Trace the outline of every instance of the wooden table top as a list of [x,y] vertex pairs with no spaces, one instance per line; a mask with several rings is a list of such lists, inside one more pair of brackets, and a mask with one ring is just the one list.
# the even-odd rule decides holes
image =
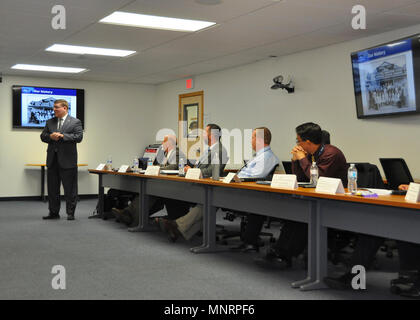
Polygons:
[[[44,167],[47,165],[45,164],[27,164],[24,166],[31,166]],[[88,166],[88,164],[78,164],[77,166],[81,167],[82,166]]]
[[300,195],[301,196],[345,201],[363,203],[388,206],[400,207],[420,210],[420,203],[413,203],[405,201],[405,196],[401,195],[390,195],[374,197],[375,198],[357,196],[346,194],[328,194],[315,192],[315,188],[282,189],[278,188],[273,188],[269,185],[261,185],[254,182],[243,182],[239,183],[233,182],[228,184],[221,181],[215,181],[210,178],[207,178],[198,180],[188,179],[174,175],[166,175],[152,176],[135,173],[122,173],[100,170],[89,169],[90,173],[104,174],[123,175],[153,179],[188,182],[202,184],[213,185],[222,187],[244,189],[276,193]]

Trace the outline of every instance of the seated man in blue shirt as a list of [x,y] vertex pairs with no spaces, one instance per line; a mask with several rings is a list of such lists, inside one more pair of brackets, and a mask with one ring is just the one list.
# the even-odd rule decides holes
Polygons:
[[[252,148],[256,153],[255,157],[246,164],[237,174],[239,178],[264,178],[279,164],[279,160],[270,147],[271,137],[271,133],[269,129],[265,127],[255,128],[252,134]],[[202,206],[196,205],[198,206],[193,207],[188,214],[174,221],[166,220],[162,220],[165,230],[170,236],[171,240],[175,242],[180,234],[187,240],[191,239],[193,235],[197,233],[202,228],[203,211]]]

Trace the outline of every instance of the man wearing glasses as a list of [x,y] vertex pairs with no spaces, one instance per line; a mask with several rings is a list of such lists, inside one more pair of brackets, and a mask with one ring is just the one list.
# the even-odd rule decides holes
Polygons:
[[[322,131],[319,125],[312,123],[305,123],[296,127],[296,133],[297,137],[296,141],[297,145],[291,150],[292,158],[292,172],[296,175],[299,182],[308,182],[310,179],[310,169],[313,161],[317,163],[319,176],[323,177],[340,178],[344,186],[347,187],[347,174],[348,166],[344,154],[336,147],[330,144],[323,143],[322,136]],[[258,265],[266,267],[274,267],[280,269],[291,267],[292,261],[292,257],[296,257],[303,252],[307,244],[307,225],[304,223],[289,221],[286,220],[278,240],[267,252],[266,256],[255,260]]]
[[82,124],[80,120],[71,116],[68,113],[69,108],[67,100],[56,100],[54,103],[54,118],[48,120],[40,137],[43,142],[48,143],[47,156],[47,176],[49,209],[49,214],[42,219],[48,220],[59,219],[60,203],[60,186],[62,181],[66,202],[67,220],[74,220],[74,216],[77,200],[77,149],[76,144],[81,142],[83,138],[83,133]]

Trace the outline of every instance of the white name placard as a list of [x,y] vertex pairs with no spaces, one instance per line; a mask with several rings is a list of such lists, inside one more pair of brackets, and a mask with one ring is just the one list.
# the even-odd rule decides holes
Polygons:
[[198,180],[203,177],[202,176],[201,169],[197,168],[190,168],[187,172],[185,178],[187,179]]
[[420,201],[420,184],[416,183],[410,183],[409,188],[405,197],[405,200],[409,202],[413,202],[416,203]]
[[148,166],[145,172],[145,175],[158,176],[160,172],[160,166]]
[[102,164],[102,163],[98,165],[96,169],[97,170],[104,170],[105,168],[105,164]]
[[127,172],[127,169],[130,167],[127,165],[122,165],[122,167],[121,165],[118,171],[118,172],[123,173]]
[[236,173],[229,173],[223,180],[224,183],[228,183],[232,182],[232,180],[236,182],[240,182],[240,178],[238,177]]
[[335,178],[319,177],[315,191],[315,192],[333,194],[344,194],[344,188],[341,179]]
[[298,188],[297,177],[296,175],[290,174],[274,174],[274,175],[271,182],[271,187],[276,188],[292,189],[296,189]]

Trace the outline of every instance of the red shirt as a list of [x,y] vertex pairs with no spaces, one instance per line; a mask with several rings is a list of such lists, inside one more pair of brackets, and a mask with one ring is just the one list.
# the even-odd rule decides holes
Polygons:
[[[343,186],[347,187],[347,175],[348,165],[345,157],[341,150],[334,146],[328,144],[326,145],[321,145],[314,154],[314,156],[318,169],[320,177],[340,178],[343,182]],[[296,174],[298,182],[305,182],[310,180],[310,168],[312,164],[312,155],[308,154],[308,156],[300,160],[292,161],[292,172]]]

